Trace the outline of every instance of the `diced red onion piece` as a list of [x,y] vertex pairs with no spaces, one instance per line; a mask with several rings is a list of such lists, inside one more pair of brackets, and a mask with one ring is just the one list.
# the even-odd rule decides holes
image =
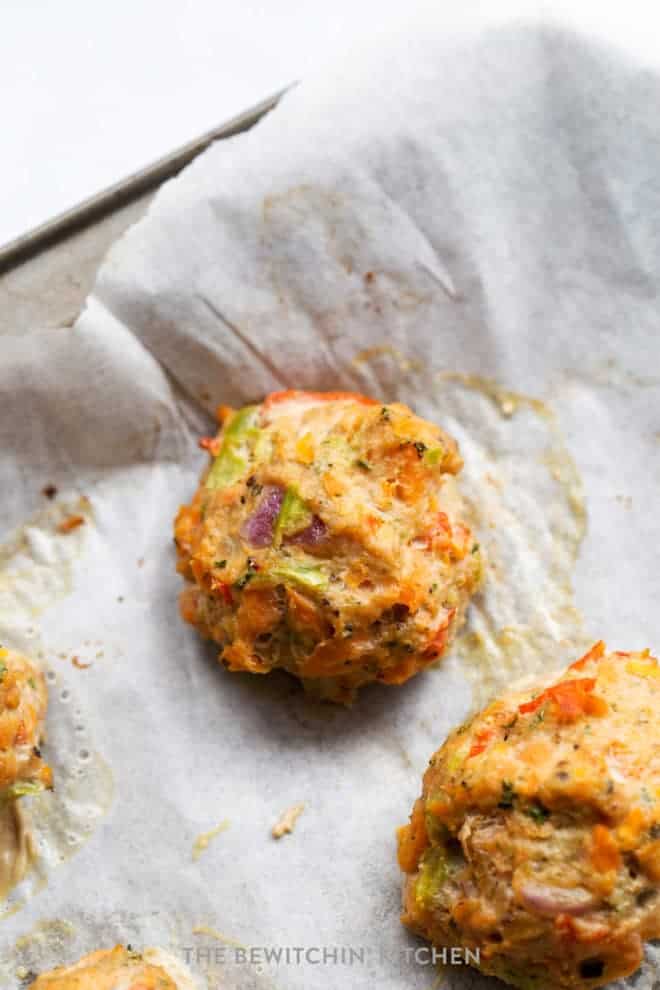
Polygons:
[[288,542],[298,545],[309,546],[315,546],[322,542],[327,536],[327,528],[324,523],[316,514],[309,525],[304,529],[288,538]]
[[561,914],[576,916],[586,913],[595,906],[597,900],[593,894],[583,888],[563,888],[534,883],[525,883],[519,891],[519,897],[525,907],[532,913],[543,916],[551,917]]
[[275,522],[279,514],[284,497],[284,489],[276,485],[264,486],[261,498],[254,512],[244,523],[241,529],[241,536],[252,546],[256,548],[263,548],[271,545],[273,540],[273,531]]

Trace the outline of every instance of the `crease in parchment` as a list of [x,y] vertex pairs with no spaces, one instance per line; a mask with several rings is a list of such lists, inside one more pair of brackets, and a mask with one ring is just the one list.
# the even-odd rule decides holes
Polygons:
[[287,381],[277,367],[264,351],[260,349],[254,341],[220,310],[220,308],[205,295],[199,294],[197,298],[209,311],[219,321],[239,340],[250,354],[259,361],[273,378],[284,388],[290,387]]

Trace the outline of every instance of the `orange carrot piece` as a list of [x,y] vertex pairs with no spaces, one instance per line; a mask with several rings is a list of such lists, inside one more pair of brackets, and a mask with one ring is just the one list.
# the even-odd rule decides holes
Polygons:
[[475,737],[475,741],[468,754],[468,759],[476,756],[485,751],[495,734],[494,729],[486,729],[477,733]]
[[568,669],[575,670],[582,670],[586,665],[592,661],[600,660],[603,656],[605,652],[605,642],[601,640],[594,644],[588,652],[582,657],[571,665]]
[[596,678],[582,678],[561,682],[547,689],[534,699],[529,702],[520,705],[518,710],[522,714],[534,713],[545,703],[552,704],[560,721],[573,721],[585,714],[596,715],[603,715],[609,710],[606,702],[601,698],[592,694],[596,684]]
[[201,437],[198,441],[198,446],[202,449],[208,451],[214,458],[219,453],[222,443],[221,439],[217,437]]
[[449,633],[449,627],[457,609],[452,608],[447,614],[443,622],[433,634],[426,648],[425,655],[428,658],[437,658],[442,654],[447,644]]
[[85,520],[83,516],[79,515],[70,515],[59,523],[57,527],[58,532],[65,534],[70,532],[84,524]]
[[419,797],[414,804],[409,824],[401,827],[397,830],[398,848],[398,860],[401,870],[406,873],[414,873],[417,869],[420,858],[428,844],[428,838],[426,829],[424,801]]
[[601,873],[618,869],[622,861],[620,850],[609,828],[601,824],[596,824],[592,831],[592,845],[590,859],[595,872]]
[[216,411],[215,413],[217,421],[222,425],[223,425],[226,419],[234,414],[235,410],[231,407],[226,405],[221,404],[216,407]]

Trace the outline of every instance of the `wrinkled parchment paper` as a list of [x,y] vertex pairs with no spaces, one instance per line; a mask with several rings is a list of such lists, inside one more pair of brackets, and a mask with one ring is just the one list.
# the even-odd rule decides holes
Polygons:
[[[660,648],[657,492],[660,486],[659,294],[660,286],[660,73],[555,28],[511,26],[452,41],[437,28],[351,60],[296,88],[254,130],[213,147],[160,192],[149,214],[110,252],[85,311],[74,328],[3,338],[0,374],[1,521],[8,548],[1,559],[0,638],[43,655],[54,699],[50,731],[81,719],[115,784],[110,810],[94,819],[89,838],[47,871],[47,884],[1,925],[8,986],[17,966],[51,965],[117,939],[173,948],[207,978],[210,986],[233,988],[431,988],[437,971],[405,953],[420,944],[400,927],[394,828],[406,820],[427,759],[471,706],[518,676],[562,666],[600,636],[614,649]],[[228,675],[214,660],[215,651],[178,618],[171,522],[179,503],[192,495],[204,457],[195,444],[218,401],[235,405],[285,386],[354,389],[407,402],[457,435],[466,459],[463,488],[489,560],[488,584],[448,660],[399,689],[372,687],[348,711],[315,705],[285,676]],[[285,965],[240,963],[217,935],[246,947],[354,949],[323,966],[316,955]],[[89,499],[86,523],[73,534],[59,535],[56,522],[82,494]],[[274,841],[269,831],[287,806],[306,804],[293,833]],[[455,966],[439,977],[450,988],[495,985]],[[194,840],[221,824],[225,826],[194,859]],[[659,972],[651,951],[640,987],[651,987]],[[49,504],[39,492],[51,481],[61,494]]]

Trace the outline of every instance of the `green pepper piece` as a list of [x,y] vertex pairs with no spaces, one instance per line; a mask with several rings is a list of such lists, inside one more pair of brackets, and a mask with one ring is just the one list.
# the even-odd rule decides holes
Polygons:
[[265,571],[255,575],[254,584],[292,584],[300,587],[305,590],[321,592],[327,589],[329,582],[327,575],[319,568],[314,566],[282,563],[269,568]]
[[274,541],[276,546],[280,545],[284,537],[299,532],[311,524],[313,518],[313,514],[305,502],[293,488],[287,488],[276,522],[274,533]]
[[428,849],[422,857],[419,874],[415,883],[415,899],[422,908],[428,908],[432,906],[432,900],[434,895],[446,881],[448,873],[447,862],[443,845],[436,845]]
[[426,463],[430,466],[435,466],[440,463],[445,453],[443,447],[437,447],[433,448],[427,448],[423,453],[423,457]]
[[247,456],[257,441],[261,432],[255,425],[258,418],[259,406],[252,405],[244,407],[236,413],[224,431],[221,450],[214,460],[205,483],[205,487],[212,490],[224,488],[235,483],[248,468]]
[[13,784],[9,785],[3,793],[3,797],[7,800],[13,800],[20,797],[28,795],[33,795],[41,792],[45,789],[43,783],[36,781],[18,781]]

